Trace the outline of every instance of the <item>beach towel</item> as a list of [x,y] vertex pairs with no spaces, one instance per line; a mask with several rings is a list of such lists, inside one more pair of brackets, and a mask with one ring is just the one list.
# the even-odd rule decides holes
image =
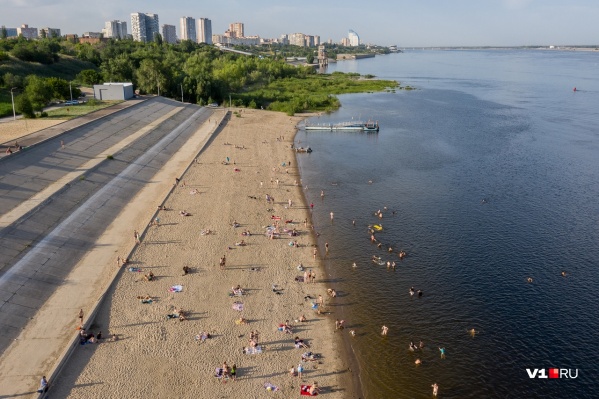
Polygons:
[[262,353],[262,348],[261,346],[258,346],[254,347],[247,347],[243,349],[244,354],[250,354],[248,355],[258,354]]
[[295,279],[296,282],[304,282],[304,277],[302,276],[296,276]]
[[278,387],[270,383],[265,383],[264,386],[265,389],[269,391],[278,391],[279,389]]
[[316,392],[312,395],[309,392],[311,385],[301,385],[300,390],[300,394],[303,396],[316,396],[319,394]]
[[183,288],[183,286],[181,285],[174,285],[176,286],[172,286],[169,290],[171,292],[181,292]]
[[140,272],[143,270],[140,268],[134,267],[130,267],[127,269],[131,272]]
[[282,217],[273,215],[272,214],[271,219],[276,220],[281,220],[281,218]]
[[233,309],[239,311],[243,311],[243,303],[239,302],[234,302],[232,306]]

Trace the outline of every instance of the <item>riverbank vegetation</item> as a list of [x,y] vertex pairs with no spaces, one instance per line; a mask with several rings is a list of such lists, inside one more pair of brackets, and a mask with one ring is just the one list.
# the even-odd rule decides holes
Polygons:
[[[397,87],[397,82],[365,79],[355,74],[318,74],[312,66],[294,66],[285,62],[283,55],[293,47],[269,56],[249,56],[223,51],[214,46],[184,41],[177,44],[135,42],[131,40],[110,40],[94,44],[75,43],[59,38],[48,38],[30,41],[22,38],[12,39],[0,39],[0,51],[3,55],[0,61],[1,99],[6,99],[6,93],[12,89],[17,95],[15,102],[19,111],[30,117],[40,112],[46,103],[70,99],[72,89],[74,98],[79,95],[78,85],[91,85],[104,82],[132,82],[140,94],[156,94],[201,105],[215,103],[275,110],[291,114],[307,111],[332,111],[340,106],[336,94],[378,91]],[[12,107],[0,106],[0,116],[7,115]]]

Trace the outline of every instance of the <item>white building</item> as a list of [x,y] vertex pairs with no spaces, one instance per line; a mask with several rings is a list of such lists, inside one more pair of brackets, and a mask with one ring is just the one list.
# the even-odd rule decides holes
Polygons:
[[197,42],[200,43],[212,44],[213,42],[212,37],[212,33],[211,20],[207,18],[199,18],[197,24]]
[[111,21],[105,21],[105,27],[102,31],[105,38],[123,39],[127,37],[127,25],[125,21],[115,20]]
[[126,100],[134,97],[135,96],[132,83],[126,82],[128,83],[105,83],[101,85],[94,85],[94,98],[101,100]]
[[192,17],[185,17],[185,16],[180,19],[180,40],[189,40],[195,42],[197,41],[196,20]]
[[131,13],[131,26],[133,39],[136,41],[149,42],[153,42],[155,34],[160,34],[159,25],[159,18],[157,14],[145,13]]
[[25,38],[28,39],[34,39],[38,37],[38,29],[36,28],[31,28],[26,24],[24,24],[17,28],[17,35],[21,35]]
[[360,44],[360,39],[358,35],[355,31],[351,30],[349,30],[348,34],[349,46],[359,46]]
[[173,44],[177,42],[176,29],[177,28],[173,25],[164,24],[163,26],[162,24],[162,37],[164,42]]

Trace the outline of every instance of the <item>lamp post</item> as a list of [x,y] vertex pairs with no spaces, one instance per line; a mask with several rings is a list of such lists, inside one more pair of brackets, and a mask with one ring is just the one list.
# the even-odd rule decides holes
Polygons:
[[69,83],[70,95],[71,105],[73,101],[72,89],[72,85],[70,81]]
[[183,88],[183,84],[181,84],[181,89],[182,101],[181,99],[182,103],[184,103],[184,95]]
[[13,120],[16,120],[16,113],[15,109],[14,96],[13,91],[17,89],[17,87],[14,87],[10,89],[11,95],[11,99],[13,111]]

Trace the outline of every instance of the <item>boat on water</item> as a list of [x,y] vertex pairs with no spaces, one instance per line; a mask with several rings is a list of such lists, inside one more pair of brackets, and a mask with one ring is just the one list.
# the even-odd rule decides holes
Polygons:
[[378,224],[375,224],[372,226],[374,230],[378,231],[382,231],[383,229],[382,225]]
[[336,131],[354,131],[375,132],[379,132],[379,126],[378,121],[372,121],[370,120],[365,122],[361,121],[355,121],[343,122],[335,124],[305,124],[305,130]]

